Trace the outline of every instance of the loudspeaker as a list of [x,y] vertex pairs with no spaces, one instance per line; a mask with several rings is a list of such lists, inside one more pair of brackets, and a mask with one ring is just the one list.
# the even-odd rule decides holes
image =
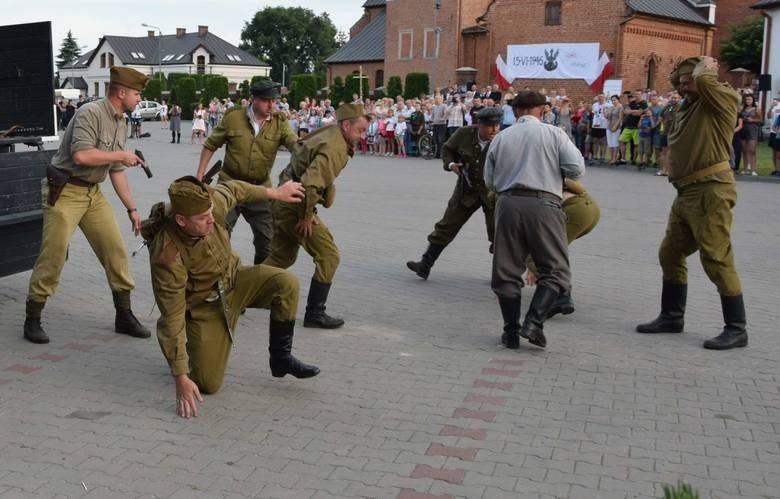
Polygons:
[[758,91],[772,91],[771,85],[772,75],[768,74],[760,74],[758,77]]

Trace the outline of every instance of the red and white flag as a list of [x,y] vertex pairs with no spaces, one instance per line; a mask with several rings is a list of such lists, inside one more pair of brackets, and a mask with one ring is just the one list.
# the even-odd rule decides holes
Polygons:
[[587,82],[594,93],[601,93],[603,90],[605,82],[614,72],[614,66],[605,52],[603,52],[599,60],[599,71],[595,79]]
[[508,75],[506,64],[501,57],[501,54],[497,55],[495,63],[493,67],[493,71],[494,81],[498,84],[501,91],[508,89],[511,85],[512,80]]

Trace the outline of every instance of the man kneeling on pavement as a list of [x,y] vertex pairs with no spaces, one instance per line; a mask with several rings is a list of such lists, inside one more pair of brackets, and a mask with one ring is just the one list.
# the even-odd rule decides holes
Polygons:
[[153,290],[161,315],[157,323],[157,337],[176,382],[176,410],[179,415],[188,418],[199,414],[197,401],[202,401],[201,393],[215,393],[222,385],[239,315],[245,308],[271,308],[269,349],[271,374],[275,377],[284,377],[287,373],[301,379],[315,376],[321,371],[316,367],[302,363],[291,354],[299,287],[298,279],[288,271],[263,265],[241,266],[239,258],[232,250],[226,216],[238,204],[275,200],[291,203],[301,201],[305,191],[299,182],[287,182],[274,189],[256,186],[240,181],[229,181],[212,188],[190,175],[174,181],[169,187],[170,207],[161,202],[153,206],[149,219],[143,222],[142,233],[149,246]]

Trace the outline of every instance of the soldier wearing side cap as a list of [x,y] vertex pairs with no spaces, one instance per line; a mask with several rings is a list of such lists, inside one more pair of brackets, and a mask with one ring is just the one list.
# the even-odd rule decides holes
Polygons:
[[442,219],[435,224],[433,232],[428,236],[429,245],[420,261],[407,261],[407,267],[423,279],[427,279],[434,263],[447,245],[452,242],[460,230],[475,212],[481,208],[484,213],[488,239],[492,246],[494,238],[494,218],[495,196],[485,185],[483,175],[483,167],[489,144],[499,130],[502,118],[502,111],[493,107],[483,109],[476,114],[477,125],[461,127],[447,140],[442,149],[443,168],[447,171],[452,171],[459,176]]
[[158,202],[152,209],[149,219],[143,222],[142,233],[149,245],[152,286],[161,315],[157,323],[157,338],[176,382],[176,411],[183,417],[197,416],[199,411],[197,402],[202,401],[201,393],[216,393],[223,383],[238,318],[245,308],[270,308],[269,345],[269,364],[273,377],[282,377],[288,374],[298,378],[310,378],[320,373],[318,368],[301,362],[291,354],[299,287],[297,278],[288,271],[263,265],[243,266],[231,246],[226,216],[237,204],[265,202],[272,200],[300,203],[304,188],[298,183],[288,182],[275,189],[256,186],[240,181],[226,181],[213,188],[207,186],[194,177],[188,176],[174,181],[169,188],[170,206]]
[[107,98],[85,104],[79,108],[64,133],[59,148],[47,170],[47,178],[43,182],[43,232],[41,248],[30,278],[24,327],[24,338],[34,343],[49,343],[49,338],[41,324],[42,311],[47,300],[55,292],[66,260],[69,242],[76,228],[80,228],[96,255],[106,274],[116,310],[115,332],[145,339],[152,334],[136,318],[131,309],[130,291],[135,287],[129,271],[126,249],[112,207],[103,195],[100,185],[108,176],[118,197],[126,209],[134,233],[138,235],[141,222],[126,176],[125,167],[142,165],[142,160],[132,152],[124,150],[127,134],[124,113],[133,110],[141,99],[141,93],[148,79],[144,74],[129,68],[111,67]]
[[[223,120],[215,127],[203,145],[196,175],[198,179],[202,178],[215,151],[227,143],[223,168],[219,175],[219,181],[240,180],[256,185],[271,186],[270,174],[279,148],[283,146],[291,151],[297,139],[284,113],[274,111],[281,84],[270,81],[259,81],[251,86],[252,99],[251,105],[234,107],[225,113]],[[228,223],[231,229],[235,224],[240,212],[249,224],[253,233],[253,244],[255,249],[254,264],[263,263],[270,251],[270,244],[273,233],[273,221],[270,206],[266,203],[252,203],[240,205],[229,214]]]
[[327,208],[333,204],[335,197],[335,179],[346,166],[360,140],[364,138],[368,125],[368,120],[362,104],[342,104],[336,111],[337,123],[325,126],[299,140],[292,153],[290,163],[280,174],[280,184],[290,180],[302,183],[305,189],[304,203],[298,204],[278,202],[273,204],[274,224],[274,233],[271,253],[265,263],[276,267],[287,268],[296,261],[299,247],[303,247],[314,259],[315,271],[311,281],[303,326],[328,329],[341,327],[344,323],[342,319],[325,314],[326,302],[339,261],[339,252],[331,233],[317,214],[317,204]]
[[714,58],[701,56],[684,59],[671,73],[670,80],[684,98],[680,104],[668,135],[669,180],[678,192],[670,212],[665,235],[658,250],[663,277],[660,315],[654,320],[636,327],[638,333],[683,333],[687,294],[687,257],[698,250],[702,265],[708,277],[718,287],[725,326],[719,335],[704,342],[704,348],[722,350],[747,346],[746,316],[740,280],[735,268],[731,238],[732,210],[736,202],[735,178],[729,164],[733,131],[740,103],[740,95],[727,84],[718,82],[718,63]]

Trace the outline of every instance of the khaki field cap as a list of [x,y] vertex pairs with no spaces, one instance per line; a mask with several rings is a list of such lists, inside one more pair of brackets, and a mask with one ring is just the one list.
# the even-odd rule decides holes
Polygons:
[[142,91],[146,84],[149,78],[140,72],[130,68],[113,66],[110,70],[110,83],[120,85],[136,91]]
[[362,117],[366,117],[368,120],[368,117],[365,112],[362,104],[342,104],[336,111],[336,116],[338,121],[357,118]]
[[670,81],[674,87],[678,87],[680,84],[680,77],[684,75],[691,74],[696,66],[703,58],[700,56],[695,56],[685,59],[676,65],[670,75]]
[[547,102],[545,95],[539,92],[527,90],[519,92],[517,96],[512,100],[511,106],[515,108],[526,109],[545,105]]
[[184,176],[172,182],[168,190],[173,213],[177,213],[186,216],[198,215],[207,211],[212,205],[210,194],[206,186],[200,181],[193,176]]

